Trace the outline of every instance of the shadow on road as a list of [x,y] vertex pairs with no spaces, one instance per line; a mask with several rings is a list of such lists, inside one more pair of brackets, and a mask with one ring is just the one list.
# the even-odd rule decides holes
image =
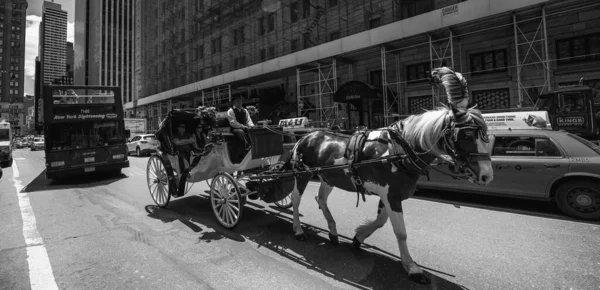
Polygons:
[[46,170],[44,170],[27,185],[23,188],[22,192],[27,192],[29,193],[39,191],[50,191],[63,189],[80,188],[87,188],[110,184],[124,178],[128,177],[121,173],[117,175],[113,173],[101,173],[90,175],[79,176],[57,180],[47,179],[45,175]]
[[600,224],[600,221],[589,221],[572,218],[564,214],[552,203],[544,201],[530,200],[477,194],[454,192],[448,192],[442,191],[421,189],[416,192],[413,198],[444,203],[453,205],[457,207],[463,206],[495,211],[526,215],[545,218],[568,221],[595,224]]
[[[145,206],[150,217],[166,222],[179,221],[187,225],[195,232],[201,233],[197,241],[208,243],[225,238],[241,242],[249,240],[307,268],[346,284],[361,289],[467,289],[442,277],[442,276],[453,277],[454,276],[422,266],[431,280],[431,285],[419,285],[409,279],[408,275],[401,265],[400,257],[364,243],[360,251],[353,247],[351,237],[339,236],[341,242],[337,246],[330,244],[328,237],[328,230],[308,225],[302,225],[309,240],[303,242],[295,240],[292,230],[292,220],[290,216],[285,215],[286,210],[274,212],[271,208],[249,203],[244,207],[240,223],[234,230],[227,230],[218,224],[213,214],[209,199],[205,196],[195,195],[174,200],[165,208],[159,208],[153,205]],[[215,231],[203,231],[195,223],[203,225]]]

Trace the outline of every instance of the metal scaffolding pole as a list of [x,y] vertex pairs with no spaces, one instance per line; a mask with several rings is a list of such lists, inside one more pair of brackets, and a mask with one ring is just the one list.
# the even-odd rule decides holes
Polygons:
[[[519,100],[517,106],[522,109],[524,101],[528,101],[531,106],[535,104],[532,94],[541,94],[551,89],[550,63],[549,58],[547,36],[545,7],[542,7],[540,21],[535,31],[528,31],[522,26],[525,21],[518,22],[516,14],[513,14],[513,26],[515,41],[515,49],[517,69],[517,80]],[[531,84],[525,85],[525,79]],[[521,46],[526,47],[521,51]],[[525,100],[524,96],[528,97]],[[520,55],[524,52],[523,56]]]

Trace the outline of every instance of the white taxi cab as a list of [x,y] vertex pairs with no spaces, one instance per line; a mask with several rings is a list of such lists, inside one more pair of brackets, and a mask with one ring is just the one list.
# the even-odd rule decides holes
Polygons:
[[[565,214],[579,219],[592,220],[600,220],[600,147],[576,135],[562,131],[552,131],[546,111],[535,112],[519,112],[484,114],[488,128],[490,154],[494,171],[494,179],[488,186],[483,187],[461,180],[455,180],[451,177],[432,169],[428,177],[419,178],[418,188],[454,191],[542,200],[554,202]],[[448,163],[442,162],[434,162],[433,167],[449,174]]]

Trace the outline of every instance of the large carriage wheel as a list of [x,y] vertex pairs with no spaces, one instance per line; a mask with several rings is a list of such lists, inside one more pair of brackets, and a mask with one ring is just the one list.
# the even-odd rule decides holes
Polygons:
[[236,181],[230,174],[223,172],[219,172],[212,180],[210,191],[210,199],[214,214],[218,222],[225,228],[231,229],[237,226],[242,215],[242,197]]
[[283,199],[279,201],[276,201],[275,204],[280,208],[288,209],[288,208],[292,207],[293,204],[292,203],[291,193]]
[[[275,202],[275,205],[279,207],[280,208],[288,209],[288,208],[292,207],[292,203],[291,194],[290,192],[284,199]],[[280,161],[274,164],[273,164],[269,167],[269,171],[280,171],[283,166],[285,163],[284,161]]]
[[169,178],[166,167],[163,161],[160,157],[156,156],[151,156],[148,161],[147,168],[147,180],[148,186],[151,196],[156,204],[160,207],[166,207],[170,201],[169,184]]

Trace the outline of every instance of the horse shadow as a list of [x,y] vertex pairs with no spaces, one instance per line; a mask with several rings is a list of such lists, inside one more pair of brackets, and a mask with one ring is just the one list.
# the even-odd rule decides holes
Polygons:
[[[442,277],[452,275],[422,266],[431,280],[431,285],[421,285],[412,281],[401,265],[399,257],[373,246],[364,243],[359,251],[352,244],[352,238],[340,235],[340,244],[336,246],[331,244],[328,237],[328,230],[303,223],[304,231],[308,238],[305,242],[296,240],[292,231],[292,219],[284,214],[288,210],[272,211],[270,206],[266,207],[249,201],[244,207],[240,223],[234,230],[228,230],[219,225],[213,214],[209,199],[205,196],[194,195],[188,197],[172,200],[167,208],[159,208],[153,205],[145,206],[149,216],[167,223],[177,221],[181,222],[189,227],[193,231],[200,234],[198,241],[207,243],[223,239],[228,239],[240,242],[252,241],[260,247],[266,248],[296,263],[347,285],[361,289],[466,289],[465,287],[454,283]],[[203,230],[197,223],[213,230],[211,231]]]
[[28,192],[28,193],[40,191],[47,191],[76,188],[87,188],[111,184],[127,177],[125,174],[121,173],[117,174],[113,173],[105,173],[86,175],[78,176],[77,178],[51,179],[46,179],[46,168],[41,173],[22,189],[22,192]]

